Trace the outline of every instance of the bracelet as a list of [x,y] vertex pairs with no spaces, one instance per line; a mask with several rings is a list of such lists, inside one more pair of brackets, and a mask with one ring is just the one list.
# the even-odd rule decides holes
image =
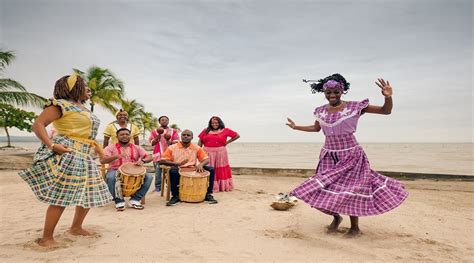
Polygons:
[[48,148],[49,150],[53,151],[54,149],[55,143],[52,143]]

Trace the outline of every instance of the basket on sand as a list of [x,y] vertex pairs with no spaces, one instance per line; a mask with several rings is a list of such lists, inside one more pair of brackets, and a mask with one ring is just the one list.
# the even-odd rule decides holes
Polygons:
[[277,201],[274,201],[270,206],[276,210],[283,211],[287,210],[297,204],[297,198],[293,196],[290,195],[292,194],[284,193],[278,193],[280,194],[276,196]]
[[274,201],[270,206],[276,210],[283,211],[287,210],[292,207],[294,206],[294,204],[289,202],[283,201]]

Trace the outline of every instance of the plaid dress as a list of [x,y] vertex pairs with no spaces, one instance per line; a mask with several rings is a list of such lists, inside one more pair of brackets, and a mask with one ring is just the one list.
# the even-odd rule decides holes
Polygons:
[[331,215],[342,214],[352,216],[368,216],[381,214],[391,210],[398,206],[407,198],[408,194],[401,183],[391,178],[386,177],[371,169],[366,155],[362,148],[357,142],[353,134],[356,130],[358,120],[361,115],[361,111],[369,105],[368,99],[358,102],[348,102],[344,110],[334,113],[328,112],[326,105],[315,109],[314,114],[326,137],[325,144],[321,150],[318,164],[315,175],[309,178],[292,191],[293,195],[306,202],[314,208]]
[[[58,206],[80,206],[86,208],[102,206],[113,200],[112,197],[102,177],[96,164],[91,155],[91,145],[80,139],[92,139],[96,136],[100,121],[96,116],[65,100],[52,100],[47,103],[45,107],[53,105],[60,107],[63,114],[61,118],[77,118],[77,113],[82,115],[78,117],[90,122],[85,125],[82,123],[73,121],[66,127],[55,126],[59,134],[52,139],[55,144],[62,144],[74,150],[71,152],[60,155],[48,149],[46,145],[42,144],[34,156],[34,162],[31,168],[24,170],[19,173],[20,177],[28,183],[36,197],[41,201],[48,204]],[[90,138],[82,138],[73,134],[75,130],[85,129],[83,127],[90,127]],[[85,115],[89,119],[84,119]]]

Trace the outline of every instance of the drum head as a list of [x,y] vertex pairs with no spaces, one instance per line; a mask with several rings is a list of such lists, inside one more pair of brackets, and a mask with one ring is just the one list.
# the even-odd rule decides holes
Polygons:
[[144,166],[139,166],[133,163],[127,163],[120,166],[119,171],[125,174],[130,175],[141,175],[146,173],[146,168],[142,167]]
[[185,176],[203,177],[206,177],[210,175],[210,172],[206,170],[205,170],[201,173],[199,173],[197,172],[195,167],[183,167],[179,169],[179,174]]

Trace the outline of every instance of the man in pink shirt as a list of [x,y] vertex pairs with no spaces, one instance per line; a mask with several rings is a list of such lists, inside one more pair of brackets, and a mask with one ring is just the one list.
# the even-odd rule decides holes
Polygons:
[[169,118],[166,116],[160,116],[158,120],[159,126],[157,129],[153,130],[149,137],[149,141],[153,147],[153,160],[155,168],[155,192],[159,192],[161,189],[161,179],[162,171],[159,166],[159,162],[162,155],[169,146],[173,144],[178,142],[179,138],[177,130],[170,127],[168,127],[169,122]]
[[[108,169],[106,176],[106,180],[109,190],[114,198],[117,211],[123,211],[125,208],[125,201],[123,197],[116,194],[117,193],[116,188],[121,186],[119,185],[117,175],[117,171],[122,164],[129,163],[134,163],[138,165],[152,161],[153,157],[147,154],[143,148],[134,144],[130,143],[131,131],[126,128],[121,128],[116,131],[118,143],[109,145],[104,149],[106,155],[100,160],[102,164],[110,163]],[[131,198],[129,202],[129,207],[140,210],[144,208],[140,201],[146,194],[152,182],[152,176],[146,174],[143,185],[140,188]]]

